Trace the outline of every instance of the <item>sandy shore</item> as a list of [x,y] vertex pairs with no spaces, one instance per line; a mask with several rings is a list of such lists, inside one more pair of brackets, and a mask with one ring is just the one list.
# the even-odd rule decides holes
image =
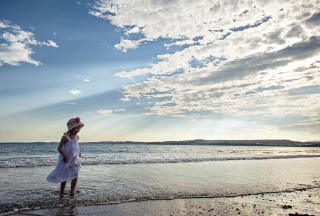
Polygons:
[[87,206],[70,206],[47,209],[39,209],[20,211],[9,215],[17,216],[28,215],[43,215],[47,216],[54,215],[58,216],[67,215],[97,215],[101,216],[110,215],[127,216],[125,215],[140,216],[144,215],[147,216],[155,215],[153,216],[180,215],[278,215],[320,215],[320,188],[312,189],[291,192],[273,193],[223,198],[195,198],[187,199],[165,200],[161,200],[137,202],[132,202],[116,204]]

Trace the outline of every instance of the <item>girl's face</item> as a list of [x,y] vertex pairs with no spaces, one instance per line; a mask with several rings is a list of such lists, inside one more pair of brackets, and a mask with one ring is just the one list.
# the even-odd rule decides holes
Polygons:
[[70,135],[76,135],[79,131],[80,133],[81,126],[79,126],[74,128],[70,131]]

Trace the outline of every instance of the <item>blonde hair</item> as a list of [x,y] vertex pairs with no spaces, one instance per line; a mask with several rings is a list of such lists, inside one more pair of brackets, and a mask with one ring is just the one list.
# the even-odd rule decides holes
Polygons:
[[70,131],[65,131],[67,132],[63,132],[63,135],[70,135]]

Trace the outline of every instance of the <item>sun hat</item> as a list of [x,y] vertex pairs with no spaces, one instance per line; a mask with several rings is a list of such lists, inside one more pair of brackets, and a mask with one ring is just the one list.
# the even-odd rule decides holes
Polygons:
[[76,127],[81,126],[81,128],[85,125],[81,122],[79,117],[75,117],[77,118],[71,118],[67,123],[68,130],[67,133],[71,131],[72,129]]

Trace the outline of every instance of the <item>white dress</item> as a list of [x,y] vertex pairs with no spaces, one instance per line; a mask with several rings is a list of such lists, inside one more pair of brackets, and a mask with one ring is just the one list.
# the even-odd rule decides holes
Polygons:
[[68,160],[65,164],[63,161],[63,155],[59,154],[58,161],[58,162],[55,169],[50,173],[46,179],[48,182],[55,183],[59,183],[67,181],[70,181],[78,177],[78,175],[82,161],[80,157],[79,158],[80,149],[78,143],[79,139],[80,139],[78,135],[76,135],[75,139],[71,139],[68,135],[63,135],[68,139],[68,143],[67,141],[62,148],[64,152],[68,155]]

